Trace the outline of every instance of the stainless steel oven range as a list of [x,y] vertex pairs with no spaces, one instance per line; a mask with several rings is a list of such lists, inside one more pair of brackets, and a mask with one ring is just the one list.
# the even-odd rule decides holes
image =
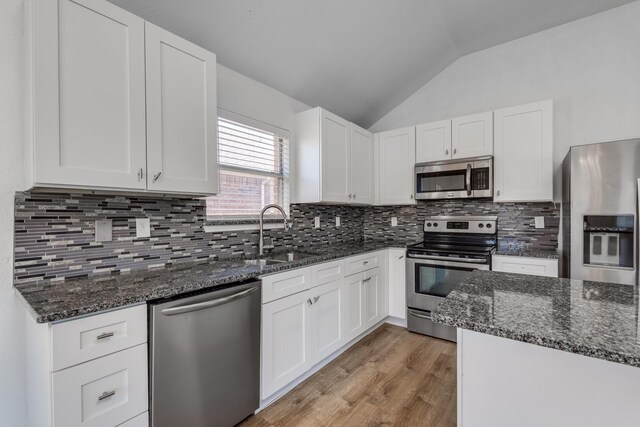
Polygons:
[[468,273],[476,269],[489,270],[491,263],[491,255],[497,244],[497,216],[440,216],[427,218],[424,223],[424,242],[407,247],[406,288],[408,330],[456,342],[456,332],[455,328],[434,323],[431,319],[431,313],[435,308],[464,278]]

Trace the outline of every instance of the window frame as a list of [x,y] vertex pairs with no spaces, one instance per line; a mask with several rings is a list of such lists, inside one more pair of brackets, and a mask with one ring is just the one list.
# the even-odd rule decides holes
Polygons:
[[[286,188],[288,193],[284,196],[287,201],[283,207],[288,216],[290,212],[292,189],[292,138],[289,130],[227,110],[218,107],[217,111],[216,126],[220,118],[238,123],[242,125],[255,128],[260,130],[278,135],[286,139],[288,146],[288,153],[287,166],[288,174],[276,174],[269,172],[244,168],[240,166],[225,165],[220,163],[220,159],[219,150],[216,154],[218,174],[223,171],[242,173],[250,173],[267,177],[277,177],[286,180]],[[259,212],[248,215],[242,215],[210,214],[208,207],[205,207],[206,218],[206,222],[210,224],[218,224],[227,222],[242,223],[248,224],[257,223],[259,219]],[[273,219],[280,217],[274,213],[270,214],[266,213],[265,219]],[[220,193],[216,195],[207,197],[220,197]]]

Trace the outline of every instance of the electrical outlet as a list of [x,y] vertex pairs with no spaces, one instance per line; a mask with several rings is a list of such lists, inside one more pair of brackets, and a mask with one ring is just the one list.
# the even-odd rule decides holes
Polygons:
[[320,216],[316,216],[314,219],[314,228],[318,229],[319,227],[320,229]]
[[544,217],[542,216],[536,216],[535,218],[534,216],[535,224],[535,228],[537,229],[541,229],[545,228],[545,224]]
[[341,220],[339,216],[336,216],[335,219],[335,223],[336,227],[340,227],[341,225]]
[[393,227],[397,227],[398,225],[397,217],[392,217],[391,220],[391,226]]
[[103,242],[112,241],[112,220],[95,220],[95,242]]
[[136,238],[145,238],[150,237],[150,219],[148,218],[136,218]]

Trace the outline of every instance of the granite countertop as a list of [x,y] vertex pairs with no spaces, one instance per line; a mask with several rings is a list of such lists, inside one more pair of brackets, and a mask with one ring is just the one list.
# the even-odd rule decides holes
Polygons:
[[433,312],[433,321],[440,323],[488,334],[614,362],[640,367],[640,328],[638,322],[638,296],[634,286],[486,271],[473,271]]
[[244,281],[269,274],[368,252],[394,247],[404,248],[406,244],[402,242],[366,242],[317,246],[294,250],[311,256],[300,260],[263,266],[246,264],[244,258],[219,261],[181,263],[169,268],[136,271],[129,273],[72,279],[59,282],[49,282],[40,284],[28,283],[16,284],[15,287],[22,296],[38,323],[53,322],[152,300],[167,298],[195,291],[222,288],[232,283]]
[[508,247],[504,248],[498,247],[494,254],[497,255],[511,256],[536,258],[557,259],[559,258],[558,252],[555,250],[536,249],[518,248],[514,248]]

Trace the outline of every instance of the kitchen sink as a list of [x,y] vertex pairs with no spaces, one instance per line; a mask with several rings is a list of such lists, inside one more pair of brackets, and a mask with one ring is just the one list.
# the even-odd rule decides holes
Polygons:
[[307,258],[315,256],[314,254],[297,252],[289,252],[285,253],[273,254],[264,258],[258,259],[250,259],[243,261],[248,265],[255,265],[264,266],[296,261]]
[[247,265],[255,265],[264,266],[268,265],[279,264],[285,262],[285,261],[276,260],[268,259],[248,259],[243,262]]

